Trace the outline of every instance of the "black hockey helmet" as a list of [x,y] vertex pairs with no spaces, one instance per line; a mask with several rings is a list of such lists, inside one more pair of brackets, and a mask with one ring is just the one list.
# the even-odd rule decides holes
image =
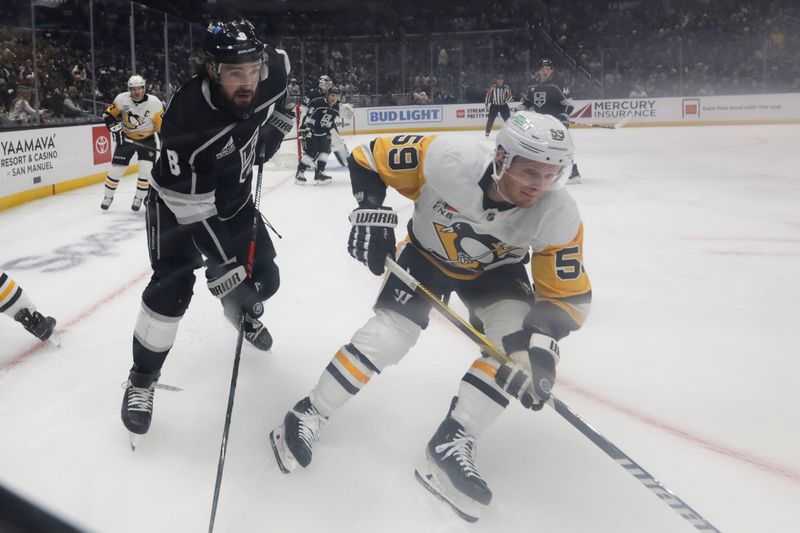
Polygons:
[[539,60],[537,69],[542,69],[540,68],[548,67],[552,69],[554,68],[554,65],[552,61],[548,58],[543,58]]
[[332,85],[329,90],[328,93],[329,94],[333,94],[340,95],[341,93],[340,87],[336,85]]
[[262,59],[265,49],[265,44],[256,35],[254,26],[246,18],[233,21],[222,21],[208,24],[204,50],[209,59],[216,63],[244,63]]

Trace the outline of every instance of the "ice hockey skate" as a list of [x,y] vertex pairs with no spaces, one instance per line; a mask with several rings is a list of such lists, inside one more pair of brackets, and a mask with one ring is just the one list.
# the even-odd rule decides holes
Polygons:
[[321,415],[311,403],[309,398],[305,397],[296,404],[285,416],[283,424],[271,432],[269,438],[279,469],[286,474],[292,472],[299,465],[305,468],[309,465],[312,459],[313,444],[319,439],[319,433],[326,423],[327,419]]
[[295,184],[303,186],[308,184],[308,182],[305,176],[303,171],[298,170],[295,177]]
[[582,179],[580,173],[576,164],[573,164],[571,174],[567,181],[567,184],[578,184],[582,183]]
[[29,309],[23,308],[15,314],[14,319],[18,322],[29,332],[42,341],[48,341],[56,346],[60,346],[60,337],[55,329],[56,321],[53,317],[45,317],[37,311],[31,313]]
[[245,315],[245,331],[244,335],[245,339],[258,349],[262,351],[269,351],[273,343],[273,340],[270,333],[261,321],[251,317],[249,315]]
[[315,173],[314,182],[314,186],[322,185],[326,185],[332,183],[332,177],[323,173],[319,171]]
[[466,433],[462,425],[448,416],[442,423],[426,448],[426,459],[415,469],[415,477],[428,491],[449,505],[458,516],[469,522],[475,522],[479,519],[481,511],[491,502],[492,494],[490,489],[478,472],[474,462],[475,448],[475,439]]
[[104,210],[108,210],[113,201],[113,196],[109,197],[110,196],[105,196],[102,201],[101,205],[101,209]]
[[127,382],[123,383],[125,390],[122,402],[121,417],[125,426],[129,431],[131,450],[135,450],[141,436],[148,432],[152,418],[155,385],[159,378],[160,372],[154,373],[138,372],[132,368]]
[[134,197],[131,207],[132,211],[139,211],[141,207],[143,199],[138,197]]

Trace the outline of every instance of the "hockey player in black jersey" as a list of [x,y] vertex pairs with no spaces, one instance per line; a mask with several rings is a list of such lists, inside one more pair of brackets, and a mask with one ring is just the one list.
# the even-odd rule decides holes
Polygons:
[[333,86],[332,79],[327,75],[323,75],[319,77],[318,87],[310,89],[303,99],[303,104],[307,106],[309,105],[311,101],[317,98],[326,96]]
[[279,274],[275,249],[263,222],[259,219],[252,272],[245,272],[255,207],[251,194],[253,164],[270,158],[277,150],[284,135],[291,129],[293,114],[291,105],[285,106],[289,61],[285,53],[261,42],[248,20],[209,24],[201,70],[175,93],[163,118],[161,155],[152,175],[152,187],[145,203],[148,244],[153,275],[142,296],[142,302],[133,337],[133,362],[122,404],[122,420],[133,435],[148,432],[152,414],[154,393],[162,367],[176,337],[178,325],[192,298],[196,269],[205,265],[206,282],[211,293],[220,299],[226,317],[238,326],[240,313],[245,313],[245,338],[259,350],[270,350],[273,338],[259,318],[263,312],[263,302],[279,289]]
[[304,175],[306,170],[311,167],[315,167],[314,185],[321,185],[330,183],[333,179],[328,175],[324,174],[331,148],[332,131],[336,128],[335,122],[339,115],[339,98],[340,92],[338,87],[332,86],[325,96],[320,96],[309,102],[307,111],[301,123],[299,132],[303,140],[303,154],[297,169],[295,183],[299,185],[306,185],[308,182]]
[[[551,115],[557,118],[568,128],[570,124],[570,114],[574,108],[573,102],[569,88],[563,82],[554,72],[554,67],[551,59],[541,59],[534,83],[528,87],[527,91],[521,102],[521,109],[532,110],[536,112]],[[576,163],[574,164],[568,182],[573,184],[581,182],[581,177]]]

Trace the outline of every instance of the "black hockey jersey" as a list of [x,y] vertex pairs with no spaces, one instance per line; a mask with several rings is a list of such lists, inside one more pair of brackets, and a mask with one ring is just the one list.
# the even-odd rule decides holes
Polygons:
[[328,91],[323,91],[316,86],[308,91],[306,95],[304,95],[303,100],[303,105],[309,106],[311,101],[317,99],[317,98],[326,96],[328,93]]
[[569,114],[573,111],[574,107],[569,88],[555,74],[550,76],[547,80],[543,81],[536,79],[532,85],[528,87],[527,91],[520,104],[527,110],[532,110],[539,113],[546,114],[554,116],[565,123],[569,121]]
[[223,222],[233,216],[251,201],[252,171],[260,136],[282,138],[284,134],[269,121],[277,105],[281,107],[286,97],[287,78],[290,67],[285,51],[270,49],[261,72],[261,79],[257,87],[251,113],[239,117],[220,104],[223,100],[214,83],[206,75],[196,75],[182,86],[172,98],[163,117],[161,132],[162,143],[160,160],[153,170],[151,183],[181,225],[189,226],[198,246],[205,256],[223,262],[234,256]]
[[330,135],[332,129],[337,127],[335,122],[339,115],[339,104],[338,102],[332,106],[329,105],[325,96],[320,96],[310,101],[308,105],[308,109],[301,124],[301,129],[308,129],[313,136],[321,137]]

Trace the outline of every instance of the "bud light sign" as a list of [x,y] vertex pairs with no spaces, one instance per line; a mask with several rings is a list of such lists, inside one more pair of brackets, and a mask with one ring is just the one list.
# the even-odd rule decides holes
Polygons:
[[376,108],[368,109],[368,124],[372,125],[385,124],[420,123],[441,123],[443,120],[443,111],[441,106],[424,106],[420,107],[406,107]]

